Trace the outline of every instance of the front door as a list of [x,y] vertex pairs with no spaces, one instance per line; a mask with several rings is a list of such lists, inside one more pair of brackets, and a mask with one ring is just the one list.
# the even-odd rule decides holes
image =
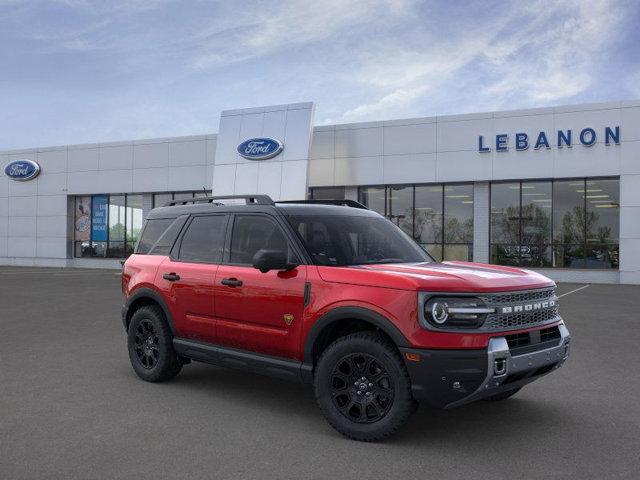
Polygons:
[[304,293],[307,270],[305,264],[289,271],[270,271],[264,274],[252,267],[252,258],[259,249],[281,250],[287,253],[289,260],[299,263],[291,245],[281,226],[269,215],[236,215],[233,223],[228,261],[219,266],[217,271],[215,285],[215,309],[218,343],[235,348],[254,351],[276,356],[294,358],[298,349],[304,305]]
[[228,215],[195,215],[188,223],[182,236],[175,247],[172,258],[167,258],[160,264],[157,275],[157,283],[171,312],[177,336],[207,342],[214,342],[216,337],[214,310],[214,289],[216,274],[222,259]]

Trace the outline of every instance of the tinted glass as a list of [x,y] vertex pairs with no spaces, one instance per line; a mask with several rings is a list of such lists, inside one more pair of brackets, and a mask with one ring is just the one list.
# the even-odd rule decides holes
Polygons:
[[558,181],[554,182],[553,191],[553,215],[554,243],[565,244],[580,244],[584,242],[585,216],[585,200],[584,196],[585,184],[584,180],[572,180],[568,181]]
[[126,201],[127,215],[126,217],[127,253],[131,253],[139,238],[143,223],[142,195],[138,194],[131,194],[126,196]]
[[[415,186],[415,239],[422,244],[440,244],[443,240],[442,236],[443,230],[443,211],[443,188],[441,184],[437,186]],[[427,247],[436,259],[441,259],[441,250],[438,252]]]
[[387,216],[392,222],[403,230],[408,236],[413,236],[413,187],[404,187],[389,187],[387,193],[388,203]]
[[[448,185],[444,187],[444,243],[473,243],[473,185]],[[445,258],[449,260],[448,256],[445,248]]]
[[225,230],[227,220],[227,216],[221,215],[216,215],[212,216],[198,216],[193,218],[184,235],[181,242],[179,254],[180,261],[187,261],[213,263],[219,263],[222,259],[222,254],[224,246]]
[[522,222],[521,231],[521,266],[543,267],[551,265],[552,215],[552,182],[523,182],[521,186],[521,200],[522,204],[521,217]]
[[287,240],[280,227],[272,220],[264,216],[236,215],[232,234],[230,258],[230,263],[251,265],[255,254],[262,249],[277,250],[285,252],[290,261],[292,260]]
[[153,195],[153,204],[154,208],[163,206],[167,203],[171,201],[173,198],[173,194],[171,193],[158,193]]
[[169,226],[173,223],[174,219],[151,219],[146,222],[144,230],[137,248],[136,253],[140,254],[144,254],[148,253],[150,249],[157,241]]
[[385,213],[385,187],[364,187],[359,189],[359,201],[370,209],[382,215],[386,214]]
[[345,199],[345,187],[316,187],[311,189],[311,199],[320,199],[324,200],[331,199],[341,200]]
[[491,242],[512,245],[519,245],[520,217],[520,188],[519,183],[496,183],[491,185]]
[[619,195],[619,180],[587,180],[585,194],[586,200],[587,222],[586,221],[587,233],[586,241],[590,244],[607,244],[619,242],[619,212],[620,208]]
[[424,251],[396,226],[384,218],[376,217],[341,216],[318,216],[304,217],[296,216],[288,218],[294,230],[298,233],[315,264],[322,265],[337,266],[391,263],[426,262],[432,261]]
[[126,229],[125,222],[126,215],[125,200],[125,195],[110,195],[108,206],[108,243],[106,256],[120,258],[125,256],[125,233]]

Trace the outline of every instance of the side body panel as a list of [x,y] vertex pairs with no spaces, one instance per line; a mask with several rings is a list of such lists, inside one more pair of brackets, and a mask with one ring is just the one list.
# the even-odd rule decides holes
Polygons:
[[[217,272],[214,290],[216,301],[215,312],[217,327],[217,343],[225,346],[253,351],[270,355],[300,359],[299,340],[303,324],[304,292],[308,266],[302,265],[290,271],[270,271],[264,274],[251,266],[221,265]],[[222,284],[223,279],[236,279],[242,282],[242,286],[230,286]]]

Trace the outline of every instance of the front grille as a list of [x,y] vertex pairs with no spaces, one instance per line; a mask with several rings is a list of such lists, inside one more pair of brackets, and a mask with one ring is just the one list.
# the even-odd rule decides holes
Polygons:
[[558,326],[551,327],[538,330],[507,335],[505,337],[509,347],[510,352],[513,356],[517,356],[553,347],[558,345],[558,341],[561,337],[560,331]]
[[483,327],[486,329],[495,330],[506,329],[525,328],[542,324],[552,321],[558,317],[558,311],[557,306],[546,310],[508,314],[489,314],[486,319]]
[[496,307],[496,312],[501,312],[503,308],[512,306],[515,308],[526,304],[539,303],[554,300],[554,305],[546,308],[530,310],[488,314],[481,329],[487,331],[493,331],[535,327],[556,320],[558,317],[557,298],[555,294],[556,288],[554,287],[525,291],[507,292],[492,294],[486,294],[479,296],[488,307]]

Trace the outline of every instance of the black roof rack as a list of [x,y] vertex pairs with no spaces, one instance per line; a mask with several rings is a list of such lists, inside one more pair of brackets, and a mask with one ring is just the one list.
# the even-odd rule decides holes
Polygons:
[[275,203],[300,204],[322,204],[342,206],[346,206],[354,208],[365,209],[369,210],[366,206],[359,202],[353,200],[347,199],[310,199],[308,200],[296,200],[278,201]]
[[218,200],[242,199],[246,201],[246,204],[257,205],[274,205],[274,201],[267,195],[229,195],[227,196],[199,197],[187,199],[174,200],[166,203],[164,206],[172,206],[193,204],[208,203],[219,205],[225,205]]

